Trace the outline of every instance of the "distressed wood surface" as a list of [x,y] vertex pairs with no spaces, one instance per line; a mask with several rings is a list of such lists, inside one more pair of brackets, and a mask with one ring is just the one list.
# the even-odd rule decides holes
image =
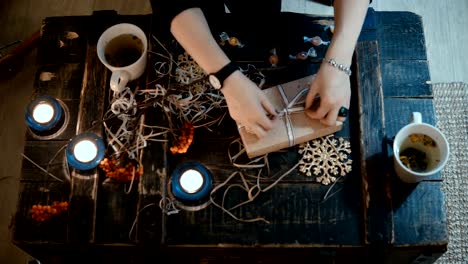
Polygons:
[[388,191],[386,187],[388,183],[385,164],[385,158],[383,154],[383,147],[385,135],[385,121],[383,99],[383,92],[378,44],[376,41],[365,41],[358,44],[356,49],[357,71],[358,71],[357,82],[359,113],[359,121],[360,127],[358,137],[360,141],[361,167],[365,229],[365,238],[367,243],[377,243],[390,244],[392,237],[392,224],[391,205],[388,196]]
[[377,28],[381,54],[381,59],[384,60],[390,59],[419,60],[427,60],[426,49],[421,17],[411,12],[378,12],[377,18],[378,28]]
[[[42,170],[37,165],[44,169],[48,169],[50,173],[57,177],[61,180],[66,182],[70,180],[65,173],[64,165],[66,161],[65,154],[65,147],[67,143],[66,141],[42,141],[33,140],[25,142],[24,155],[30,159],[24,159],[21,178],[22,181],[45,181],[49,180],[54,181],[55,179],[51,178]],[[29,160],[33,160],[34,164]]]
[[[278,243],[293,246],[297,243],[301,246],[317,246],[321,245],[338,246],[357,246],[361,244],[362,235],[360,180],[356,162],[353,171],[344,178],[344,182],[338,183],[332,188],[329,199],[323,200],[330,187],[316,182],[315,177],[306,177],[296,169],[270,191],[263,193],[252,203],[232,212],[239,218],[248,219],[263,217],[272,224],[266,224],[262,222],[254,223],[244,223],[236,221],[212,205],[200,212],[191,212],[181,211],[178,215],[167,216],[165,229],[166,235],[165,243],[169,245],[210,245],[214,246],[221,243],[240,245],[250,245],[265,246]],[[238,136],[234,125],[231,129],[221,128],[222,135],[206,132],[195,136],[194,144],[186,155],[180,156],[169,156],[170,165],[168,171],[169,177],[175,165],[187,160],[193,160],[201,162],[213,173],[215,186],[222,183],[237,169],[231,165],[226,151],[231,141]],[[262,181],[264,188],[275,181],[281,174],[285,172],[299,160],[299,155],[296,148],[291,148],[287,151],[269,155],[269,162],[273,175],[264,175],[271,178]],[[228,208],[246,200],[246,192],[234,188],[226,194],[225,207]],[[221,203],[223,193],[225,189],[221,189],[214,198],[217,203]],[[234,177],[230,183],[242,183],[241,177]],[[358,156],[351,156],[355,160],[359,160]],[[357,147],[352,152],[358,153]],[[349,127],[349,122],[344,124]]]
[[[394,172],[392,157],[392,141],[397,132],[404,126],[409,123],[413,112],[421,112],[424,122],[435,125],[435,116],[432,98],[432,91],[429,85],[429,75],[427,67],[425,43],[421,17],[414,14],[403,12],[380,12],[378,16],[380,32],[378,33],[379,47],[382,58],[382,83],[384,88],[385,138],[387,142],[383,145],[388,171],[387,175],[391,180],[391,185],[386,187],[391,200],[393,219],[392,243],[396,246],[421,246],[431,247],[435,257],[422,258],[418,256],[412,260],[430,264],[438,255],[446,250],[448,241],[445,208],[445,200],[441,186],[441,175],[437,174],[417,184],[406,184],[400,181]],[[395,256],[403,253],[397,252]]]
[[[87,34],[87,41],[85,57],[85,64],[80,95],[80,105],[76,129],[77,135],[84,132],[93,132],[102,137],[102,124],[100,124],[105,110],[107,76],[108,70],[99,60],[97,56],[96,47],[97,41],[100,33],[104,31],[107,25],[103,17],[97,16],[93,16],[85,22],[83,19],[81,25],[94,26],[95,30]],[[99,184],[99,170],[95,169],[85,172],[83,172],[72,168],[71,175],[71,184],[70,207],[69,212],[70,218],[70,240],[83,242],[87,241],[94,242],[96,238],[96,219],[97,199]]]
[[[270,192],[265,193],[251,205],[233,212],[243,218],[266,217],[272,225],[242,223],[234,220],[212,205],[199,212],[190,212],[182,211],[175,215],[164,216],[160,223],[154,216],[161,213],[158,208],[148,207],[145,211],[146,217],[139,216],[139,230],[144,230],[142,240],[154,239],[156,243],[159,238],[154,236],[158,231],[159,225],[163,225],[163,243],[173,246],[215,246],[220,243],[226,243],[238,245],[265,245],[279,243],[293,245],[297,240],[300,245],[317,246],[324,243],[330,246],[358,246],[362,240],[362,225],[361,220],[358,163],[354,163],[354,171],[345,177],[345,182],[337,184],[331,192],[337,191],[327,202],[322,200],[329,187],[317,183],[314,177],[307,177],[295,170]],[[213,173],[215,185],[223,183],[236,169],[231,163],[228,156],[231,142],[239,138],[236,125],[226,117],[222,125],[212,132],[202,129],[196,131],[193,143],[185,155],[176,155],[168,154],[168,165],[165,181],[169,180],[176,165],[188,160],[201,162]],[[287,41],[278,44],[281,48],[280,56],[310,48],[301,41],[304,35],[311,36],[322,27],[310,22],[321,18],[297,15],[286,13],[283,18],[291,24],[295,21],[306,26],[297,28],[293,31],[279,33],[275,38],[285,34],[290,37],[282,39],[296,43],[296,47],[287,47]],[[249,39],[249,34],[239,36],[228,22],[225,29],[246,43],[252,43],[245,50],[223,47],[232,58],[242,64],[244,59],[254,56],[256,61],[251,63],[266,67],[269,54],[263,52],[268,50]],[[267,83],[266,87],[312,74],[318,70],[318,63],[296,62],[291,67],[265,73]],[[299,161],[298,147],[288,149],[282,152],[269,155],[269,163],[273,175],[264,175],[271,178],[264,180],[264,184],[271,184],[279,176]],[[227,195],[226,203],[232,205],[245,199],[245,193],[234,190]],[[346,122],[342,130],[336,135],[350,140],[350,123]],[[158,182],[144,179],[143,185],[158,186]],[[353,232],[344,232],[345,223],[351,224]],[[230,183],[242,183],[241,177],[234,177]],[[356,145],[352,143],[353,153],[358,153]],[[216,200],[222,199],[222,190],[217,195]],[[359,161],[359,156],[352,155],[351,159]],[[319,57],[323,56],[324,50],[318,50]],[[150,167],[159,167],[162,162],[154,160],[158,165]],[[152,232],[148,227],[149,223],[153,225]],[[325,40],[331,36],[322,35]],[[145,205],[152,204],[149,199]],[[343,199],[348,203],[339,203]],[[351,109],[351,113],[355,113],[355,109]],[[152,45],[158,50],[158,45]],[[139,208],[145,208],[143,203]]]
[[[288,245],[292,247],[315,246],[361,246],[361,220],[357,213],[360,212],[360,202],[355,200],[359,195],[358,184],[348,181],[336,186],[337,193],[324,202],[323,197],[328,188],[317,184],[303,183],[286,183],[278,185],[268,193],[261,194],[253,203],[238,210],[233,210],[234,214],[243,219],[250,219],[258,217],[263,217],[272,223],[268,224],[263,222],[253,223],[241,223],[222,213],[219,209],[212,206],[199,212],[182,212],[177,215],[169,217],[167,227],[167,245],[203,245],[230,244],[248,246],[266,246],[276,244]],[[234,206],[245,199],[245,193],[238,190],[232,190],[225,204],[227,208]],[[220,203],[222,196],[217,194],[216,201]],[[183,230],[179,226],[184,226]]]
[[381,65],[382,73],[382,82],[385,88],[384,94],[388,97],[432,97],[432,92],[429,82],[430,78],[429,74],[427,61],[423,60],[383,60]]
[[426,182],[422,184],[414,185],[405,184],[398,181],[393,181],[392,188],[394,191],[392,196],[395,227],[395,239],[394,244],[399,246],[412,245],[432,245],[436,248],[442,249],[448,244],[447,224],[445,208],[444,206],[445,200],[440,181]]
[[[175,215],[165,215],[158,203],[168,195],[167,184],[176,165],[187,160],[196,160],[206,164],[215,176],[215,185],[223,182],[234,170],[225,151],[236,136],[236,127],[232,122],[220,133],[197,131],[195,143],[186,155],[176,156],[168,154],[166,143],[151,142],[145,150],[143,160],[145,170],[138,188],[126,195],[128,185],[105,184],[98,170],[87,173],[72,171],[71,190],[59,185],[49,193],[71,194],[70,212],[67,224],[49,239],[54,242],[84,242],[90,247],[102,247],[110,252],[124,250],[132,254],[145,249],[145,245],[161,245],[175,248],[189,252],[190,247],[216,248],[223,244],[232,249],[240,246],[248,248],[284,246],[290,248],[329,249],[330,261],[347,255],[340,248],[353,248],[356,258],[370,255],[379,259],[386,254],[391,254],[385,246],[394,245],[411,249],[421,245],[421,251],[433,246],[434,252],[440,252],[447,243],[444,227],[443,197],[438,180],[423,182],[412,189],[407,186],[401,186],[391,171],[386,141],[405,121],[389,119],[392,115],[402,117],[398,104],[409,112],[423,105],[426,110],[431,103],[430,90],[420,83],[426,77],[393,79],[388,75],[384,75],[382,70],[397,69],[401,72],[407,67],[417,65],[424,71],[425,59],[421,54],[402,58],[396,47],[385,42],[391,38],[378,28],[384,23],[390,35],[396,34],[398,14],[391,17],[370,10],[356,50],[356,79],[353,84],[353,97],[349,121],[337,135],[352,141],[353,172],[334,186],[333,193],[327,200],[322,200],[329,188],[314,182],[314,177],[305,177],[296,170],[272,190],[259,196],[256,201],[233,212],[241,218],[265,217],[271,224],[237,222],[213,206],[197,212],[182,211]],[[71,104],[80,103],[76,112],[77,121],[72,123],[77,133],[90,130],[99,134],[103,131],[99,122],[106,107],[108,72],[97,58],[95,47],[97,38],[106,27],[117,22],[128,22],[140,25],[147,32],[153,32],[149,25],[151,16],[119,16],[111,12],[101,12],[92,17],[70,17],[67,23],[60,24],[61,18],[50,18],[56,25],[45,24],[53,36],[46,35],[43,40],[50,45],[39,48],[47,54],[57,54],[60,59],[38,54],[38,66],[34,90],[53,94]],[[17,227],[35,228],[28,219],[27,209],[31,204],[30,197],[41,195],[43,191],[38,192],[38,184],[44,184],[43,179],[34,178],[41,171],[24,161],[21,208],[17,214]],[[49,153],[38,159],[41,164],[48,164],[48,159],[66,140],[65,136],[58,140],[45,142],[28,140],[24,151],[32,156]],[[298,161],[297,148],[291,148],[286,151],[270,155],[271,169],[280,173]],[[316,72],[317,64],[309,65],[298,63],[293,70],[270,74],[268,81],[272,84]],[[31,237],[22,229],[16,233],[16,241],[35,252],[40,245],[36,240],[48,229],[39,229]],[[52,45],[63,37],[61,30],[75,30],[87,43],[71,42],[65,52]],[[225,202],[226,206],[233,205],[246,198],[245,193],[233,188]],[[156,110],[144,114],[148,125],[164,121]],[[42,71],[56,71],[55,78],[46,82],[39,80]],[[419,217],[415,212],[421,206],[419,200],[434,206]],[[417,27],[422,26],[409,15],[413,29],[408,30],[419,36]],[[60,154],[56,163],[52,163],[51,171],[60,175]],[[150,77],[144,77],[131,85],[141,88]],[[427,216],[433,214],[440,222],[433,226]],[[416,222],[412,226],[405,223],[415,218]],[[66,249],[71,255],[76,256],[76,251]],[[293,33],[300,35],[306,34],[300,30]],[[400,86],[404,86],[402,94],[398,94]],[[223,199],[220,191],[215,199]],[[296,46],[291,51],[305,48]],[[434,112],[424,110],[432,117]],[[419,95],[426,99],[413,99]],[[274,182],[273,177],[264,183]],[[75,54],[83,54],[85,60]],[[86,21],[76,26],[78,21]],[[237,178],[232,182],[242,182]],[[392,86],[388,83],[402,84]]]
[[376,20],[378,24],[378,28],[376,29],[379,45],[382,73],[382,82],[385,88],[384,91],[385,96],[418,97],[430,97],[432,93],[429,82],[430,80],[429,71],[426,53],[425,41],[421,17],[415,14],[407,12],[379,12],[376,16]]

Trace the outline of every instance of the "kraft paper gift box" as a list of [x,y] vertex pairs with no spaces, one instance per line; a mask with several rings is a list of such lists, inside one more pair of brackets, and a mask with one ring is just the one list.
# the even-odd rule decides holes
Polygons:
[[276,110],[280,112],[277,118],[274,122],[274,127],[268,132],[266,136],[260,139],[253,134],[249,133],[242,124],[238,124],[239,132],[249,158],[255,157],[290,147],[321,137],[334,133],[342,129],[342,122],[337,121],[335,126],[328,126],[321,124],[319,120],[314,120],[307,117],[304,111],[304,103],[310,84],[315,76],[310,76],[263,90],[263,91],[270,100]]

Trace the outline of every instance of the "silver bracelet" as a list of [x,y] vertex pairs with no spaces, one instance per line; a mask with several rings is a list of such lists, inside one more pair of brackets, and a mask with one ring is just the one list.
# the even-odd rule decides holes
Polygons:
[[337,63],[334,58],[329,58],[331,59],[326,60],[328,64],[335,68],[336,68],[343,72],[349,76],[351,76],[352,72],[349,66],[346,66],[342,64]]

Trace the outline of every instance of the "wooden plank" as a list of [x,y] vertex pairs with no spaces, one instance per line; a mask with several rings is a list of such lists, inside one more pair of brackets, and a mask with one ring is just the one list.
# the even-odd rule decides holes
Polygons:
[[384,98],[385,112],[386,117],[385,121],[386,125],[385,127],[388,138],[394,137],[401,128],[406,125],[411,121],[413,111],[414,112],[420,112],[422,115],[422,121],[431,125],[435,125],[435,113],[432,99],[418,98]]
[[407,12],[379,12],[377,16],[378,26],[378,34],[380,57],[383,60],[390,59],[403,59],[426,60],[426,49],[421,17],[413,13]]
[[139,15],[150,14],[151,10],[150,1],[138,1],[130,2],[123,0],[100,0],[98,1],[94,1],[93,10],[114,10],[118,13],[122,15]]
[[[97,215],[96,232],[99,241],[124,243],[132,241],[136,238],[134,233],[130,237],[129,233],[140,207],[139,196],[139,181],[134,181],[131,191],[127,191],[130,187],[130,183],[103,182],[99,190],[98,213]],[[131,23],[141,28],[146,34],[149,40],[149,35],[152,17],[150,15],[126,16],[119,15],[113,18],[111,24],[104,24],[108,27],[114,24],[121,23]],[[143,89],[146,85],[147,76],[144,74],[136,80],[129,82],[126,86],[134,91],[137,89]],[[104,17],[114,14],[103,11],[96,15],[100,15]],[[105,94],[110,93],[109,84],[105,78],[106,86]],[[148,70],[152,70],[152,67],[147,67]],[[133,232],[138,228],[135,226]],[[148,62],[147,66],[151,65]],[[105,107],[109,107],[107,104]]]
[[70,192],[70,186],[68,182],[62,183],[55,181],[44,180],[31,182],[27,181],[21,181],[19,191],[20,194],[18,202],[18,208],[15,215],[14,221],[13,240],[19,242],[45,241],[58,243],[62,243],[66,242],[68,225],[67,218],[67,211],[60,214],[54,215],[51,218],[44,221],[38,221],[32,218],[31,211],[33,205],[52,205],[54,201],[61,202],[68,201],[68,197]]
[[[70,236],[72,240],[86,241],[93,242],[97,239],[109,242],[128,242],[128,233],[136,216],[137,204],[137,194],[133,191],[129,196],[125,192],[125,185],[115,184],[107,184],[100,188],[99,170],[95,169],[85,172],[74,170],[72,174],[72,183],[71,214],[82,215],[81,219],[72,219],[73,231]],[[149,32],[151,16],[118,16],[114,11],[99,11],[86,21],[95,28],[89,33],[88,39],[85,70],[81,95],[80,113],[77,125],[77,133],[88,131],[94,132],[98,135],[102,135],[102,126],[101,122],[106,106],[106,101],[110,91],[108,84],[108,78],[110,71],[98,60],[96,49],[97,40],[104,30],[117,23],[131,23],[137,25],[145,32]],[[145,75],[139,79],[129,83],[128,87],[144,86]],[[101,198],[97,201],[98,189]],[[95,212],[100,207],[99,215]]]
[[377,29],[377,14],[373,8],[371,7],[369,7],[367,12],[366,15],[365,19],[363,23],[362,30],[373,30]]
[[[390,159],[392,153],[391,142],[400,129],[411,122],[412,114],[414,112],[420,112],[422,115],[422,121],[429,124],[434,125],[435,123],[435,113],[432,99],[422,99],[386,98],[384,99],[385,109],[385,117],[386,115],[385,124],[385,131],[388,139],[390,140],[387,144],[388,152],[387,154]],[[437,174],[427,179],[428,180],[441,180],[441,176],[438,172]],[[394,174],[393,168],[390,172]]]
[[373,8],[369,8],[366,15],[358,40],[359,42],[363,41],[367,41],[376,40],[377,38],[377,22],[376,13],[374,9]]
[[[1,165],[3,169],[0,174],[11,178],[2,181],[0,185],[2,215],[0,221],[2,226],[6,227],[11,221],[11,216],[14,212],[15,205],[19,191],[18,179],[20,174],[22,158],[19,153],[23,152],[25,134],[24,109],[29,100],[33,86],[33,81],[35,72],[36,52],[32,53],[19,59],[20,71],[9,80],[0,80],[0,98],[4,98],[0,103],[2,123],[7,124],[0,130],[1,138],[6,139],[0,143],[3,154]],[[86,3],[92,1],[59,1],[51,0],[39,1],[22,0],[18,1],[3,1],[0,5],[0,24],[5,29],[0,38],[0,47],[16,40],[24,40],[34,32],[39,30],[44,17],[56,15],[68,15],[81,12],[88,13],[91,9],[86,7]],[[4,228],[1,235],[4,239],[0,242],[0,258],[2,262],[17,263],[27,263],[32,257],[12,244],[9,240],[8,229]],[[0,52],[5,56],[6,49]],[[49,232],[44,232],[46,239]],[[62,228],[57,225],[57,229]]]
[[392,187],[393,191],[392,199],[394,207],[394,227],[395,245],[408,246],[446,246],[448,242],[447,223],[447,219],[445,209],[445,200],[441,182],[424,182],[416,185],[412,184],[406,184],[399,181],[394,181]]
[[430,79],[428,66],[428,62],[424,60],[381,60],[382,74],[382,81],[384,88],[385,86],[384,92],[385,98],[390,96],[395,97],[432,97],[432,90],[429,83]]
[[[85,56],[86,60],[82,83],[79,113],[76,130],[78,134],[87,131],[93,132],[100,136],[102,135],[102,125],[99,123],[103,116],[107,91],[107,76],[108,70],[98,59],[96,50],[96,46],[99,35],[104,31],[107,20],[102,16],[93,16],[85,20],[81,19],[80,21],[82,25],[87,24],[94,27],[95,31],[89,33],[87,37],[88,42]],[[71,175],[70,222],[70,241],[94,242],[96,236],[95,232],[97,200],[97,193],[99,181],[99,173],[97,169],[93,169],[88,171],[80,171],[73,169]]]
[[82,23],[88,18],[77,16],[70,17],[49,17],[43,20],[43,23],[41,29],[41,41],[39,45],[40,52],[39,52],[37,57],[39,66],[40,65],[70,63],[83,63],[86,57],[87,33],[89,30],[87,23]]
[[134,230],[130,233],[130,230],[127,230],[131,240],[136,242],[141,245],[148,244],[162,244],[165,230],[164,220],[165,215],[159,206],[159,203],[161,199],[161,195],[160,194],[156,195],[142,195],[139,197],[138,212],[138,219],[137,225]]
[[[138,181],[134,182],[131,191],[130,189],[131,183],[117,183],[112,181],[103,183],[99,195],[101,196],[98,206],[99,211],[97,217],[97,224],[99,240],[111,243],[119,242],[124,243],[137,240],[135,234],[138,227],[133,225],[140,207],[139,194],[140,185]],[[115,22],[118,23],[125,22],[135,24],[148,34],[150,22],[150,16],[119,16]],[[130,82],[127,86],[134,90],[140,87],[140,89],[145,86],[146,74],[145,74],[137,80]],[[133,233],[130,234],[131,229]]]
[[391,203],[389,200],[387,190],[388,181],[387,176],[384,172],[386,170],[385,163],[385,158],[383,154],[383,140],[385,136],[385,122],[383,114],[383,95],[378,46],[376,41],[358,42],[356,49],[357,71],[357,81],[359,113],[360,128],[359,133],[360,144],[362,184],[364,204],[365,238],[366,243],[381,243],[386,244],[391,242],[392,238],[392,224]]
[[[167,223],[167,245],[215,245],[220,243],[238,245],[258,245],[281,244],[291,247],[299,247],[315,245],[355,246],[360,245],[362,238],[359,196],[359,181],[349,181],[335,185],[336,193],[323,202],[323,194],[328,190],[327,186],[311,184],[280,184],[266,193],[259,195],[255,201],[239,209],[232,210],[233,214],[241,218],[249,219],[259,217],[263,217],[272,223],[268,224],[263,222],[249,223],[243,223],[236,221],[216,207],[212,206],[197,212],[182,211],[178,214],[169,216]],[[234,187],[226,197],[225,204],[226,209],[246,199],[246,193]],[[217,202],[221,202],[223,194],[219,192],[215,198]]]
[[392,11],[397,10],[413,12],[422,16],[425,35],[425,41],[427,44],[427,51],[430,67],[431,79],[433,83],[449,82],[458,81],[468,83],[468,65],[466,61],[468,53],[464,43],[468,43],[468,35],[459,33],[465,31],[468,20],[467,16],[460,15],[460,13],[468,9],[468,1],[440,1],[432,0],[428,1],[420,0],[413,1],[399,0],[393,1],[374,1],[373,5],[380,11]]
[[287,263],[291,261],[291,257],[294,256],[294,263],[302,264],[311,263],[311,258],[316,263],[330,264],[339,263],[359,263],[364,262],[379,263],[365,248],[351,247],[328,247],[306,246],[302,248],[281,247],[280,245],[270,245],[267,246],[220,248],[205,247],[201,248],[184,248],[184,254],[179,254],[182,248],[169,246],[166,251],[168,256],[170,257],[169,261],[180,263],[205,263],[209,264],[222,263],[230,264],[243,263],[266,263],[270,264],[279,263]]
[[22,181],[59,181],[48,175],[42,170],[32,163],[33,162],[48,171],[59,179],[65,182],[70,182],[69,176],[66,172],[66,166],[65,149],[66,141],[26,141],[24,149],[24,154],[28,159],[24,158],[22,167],[21,178]]
[[96,220],[96,240],[102,243],[129,243],[129,233],[136,216],[138,200],[138,183],[136,180],[133,184],[132,189],[130,189],[130,183],[118,183],[110,181],[102,183],[99,189],[99,200],[97,205]]
[[445,252],[447,248],[446,246],[416,246],[409,248],[405,246],[395,246],[387,257],[383,263],[389,263],[387,264],[396,263],[425,263],[429,264],[436,263],[437,259],[441,257]]
[[[195,244],[212,243],[218,243],[220,239],[225,239],[231,235],[221,235],[216,239],[215,233],[227,234],[231,228],[235,228],[242,235],[253,233],[248,225],[232,223],[225,224],[222,220],[230,217],[223,216],[220,210],[211,206],[202,213],[182,212],[178,223],[173,227],[174,216],[167,217],[167,243],[184,243],[184,238],[179,238],[179,232],[190,234],[197,232],[199,240],[191,240],[190,242]],[[195,142],[183,157],[170,157],[172,166],[187,160],[195,160],[204,164],[213,173],[215,185],[224,182],[229,175],[236,170],[231,164],[228,158],[227,151],[230,142],[238,135],[236,130],[233,131],[234,136],[229,136],[229,129],[219,128],[223,133],[221,139],[212,133],[201,133],[195,136]],[[300,209],[306,210],[313,205],[297,204],[297,210],[287,210],[286,202],[280,200],[285,198],[264,194],[270,202],[259,203],[257,207],[251,207],[251,211],[262,210],[273,206],[279,210],[286,210],[290,213],[269,213],[274,215],[273,226],[276,231],[272,233],[270,226],[255,227],[259,230],[265,229],[264,239],[258,243],[274,243],[273,239],[282,238],[286,239],[294,237],[292,232],[290,237],[286,235],[286,230],[296,230],[294,234],[299,234],[303,224],[308,221],[307,217],[315,217],[313,212],[305,213]],[[308,200],[310,196],[322,199],[329,187],[318,184],[315,177],[307,177],[296,170],[281,181],[288,186],[279,191],[283,196],[287,193],[294,193],[294,200]],[[308,223],[308,229],[322,229],[322,235],[313,237],[309,242],[327,241],[331,243],[336,239],[337,243],[356,243],[360,241],[359,233],[342,233],[338,240],[334,234],[346,225],[335,223],[328,227],[325,223],[329,217],[323,217],[323,223],[312,221]],[[262,180],[265,184],[271,183],[298,161],[299,156],[294,148],[284,152],[271,153],[269,157],[272,174],[270,179]],[[358,228],[361,224],[358,211],[360,204],[360,193],[354,191],[354,195],[349,193],[345,200],[354,204],[355,221]],[[339,209],[317,206],[321,208],[322,215],[330,215],[330,218],[336,218],[336,212],[344,212],[348,210],[342,203],[335,204]],[[346,176],[345,186],[351,185],[354,190],[358,190],[359,180],[357,166],[354,171]],[[234,243],[254,243],[253,238],[232,237]],[[231,193],[226,200],[227,204],[235,202],[241,196]],[[212,231],[212,225],[217,227],[216,232],[204,232],[192,230],[197,227]],[[241,183],[241,178],[234,178],[231,183]],[[307,186],[308,190],[298,188],[303,185]],[[335,190],[341,190],[341,184],[338,184]],[[180,225],[185,226],[184,231],[180,231]],[[201,221],[196,215],[203,214]],[[292,217],[297,220],[287,223]],[[169,167],[169,178],[173,167]]]
[[46,94],[64,100],[79,99],[80,96],[81,84],[83,78],[84,64],[80,63],[67,63],[65,64],[54,64],[41,66],[37,68],[33,94]]
[[[317,242],[332,243],[357,243],[362,240],[359,233],[342,233],[338,239],[335,235],[340,230],[349,228],[343,223],[334,223],[329,226],[324,223],[331,218],[335,219],[337,212],[345,212],[349,210],[347,203],[353,204],[353,215],[356,226],[352,229],[357,231],[361,228],[362,222],[359,211],[361,200],[359,191],[348,193],[342,188],[355,190],[359,190],[360,181],[357,162],[352,173],[345,176],[345,183],[336,185],[334,190],[346,193],[346,198],[336,198],[340,201],[348,201],[344,204],[339,201],[330,208],[321,205],[311,205],[315,201],[306,201],[313,197],[317,199],[322,199],[329,188],[316,182],[316,177],[307,177],[296,170],[280,182],[287,187],[278,187],[278,195],[268,193],[263,195],[266,202],[254,203],[258,206],[249,207],[251,211],[263,210],[272,215],[275,232],[268,226],[256,225],[255,230],[267,230],[261,235],[266,237],[257,243],[274,243],[274,239],[286,239],[292,239],[295,235],[286,236],[286,230],[295,230],[296,234],[300,234],[304,223],[308,221],[308,229],[321,229],[322,233],[310,239],[309,243]],[[216,130],[224,133],[210,132],[203,130],[196,132],[194,143],[186,154],[181,156],[175,156],[169,155],[170,165],[168,172],[170,177],[174,166],[188,160],[201,162],[213,173],[215,185],[221,184],[237,169],[232,166],[227,154],[230,142],[239,137],[237,130],[228,122]],[[223,219],[230,218],[223,215],[219,209],[210,207],[200,212],[196,213],[182,212],[176,221],[174,216],[167,217],[167,243],[184,243],[186,238],[179,238],[180,232],[190,234],[197,232],[199,238],[189,241],[197,245],[205,243],[220,243],[219,239],[225,239],[231,235],[221,235],[216,239],[215,234],[227,234],[232,227],[244,236],[253,232],[249,224],[240,224],[230,221],[226,224]],[[300,156],[295,148],[291,148],[282,152],[268,154],[271,174],[264,176],[271,178],[262,180],[263,186],[274,181],[291,167],[298,162]],[[301,211],[314,206],[320,207],[323,222],[306,219],[315,217],[314,212],[305,213]],[[288,202],[284,200],[287,193],[293,195],[293,201],[305,201],[310,205],[298,204],[296,209],[288,210]],[[252,238],[232,237],[232,243],[256,243]],[[226,198],[226,203],[234,203],[242,198],[240,194],[229,194]],[[196,227],[211,230],[216,226],[216,232],[206,232],[191,230]],[[243,181],[237,176],[229,183],[239,183]],[[349,129],[340,136],[349,137]],[[270,207],[275,207],[279,212],[270,212]],[[186,226],[183,231],[179,229],[181,225]],[[353,152],[358,153],[356,144]],[[246,178],[252,182],[253,178]],[[351,159],[358,160],[357,156]],[[173,225],[175,220],[178,224]],[[303,188],[299,186],[308,186]]]
[[144,151],[142,161],[144,172],[140,180],[140,184],[138,190],[140,197],[139,197],[137,213],[138,215],[138,220],[134,232],[129,236],[137,242],[144,243],[149,242],[161,243],[163,239],[164,223],[165,216],[159,206],[160,200],[165,197],[165,193],[167,178],[166,173],[167,163],[166,158],[167,148],[167,144],[156,142],[150,142]]

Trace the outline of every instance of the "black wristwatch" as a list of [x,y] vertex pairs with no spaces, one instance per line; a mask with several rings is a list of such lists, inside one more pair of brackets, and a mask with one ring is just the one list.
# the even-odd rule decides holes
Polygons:
[[219,90],[223,88],[224,80],[230,76],[231,74],[237,70],[239,70],[239,66],[235,63],[231,61],[220,70],[218,72],[209,74],[208,78],[210,83],[214,88]]

